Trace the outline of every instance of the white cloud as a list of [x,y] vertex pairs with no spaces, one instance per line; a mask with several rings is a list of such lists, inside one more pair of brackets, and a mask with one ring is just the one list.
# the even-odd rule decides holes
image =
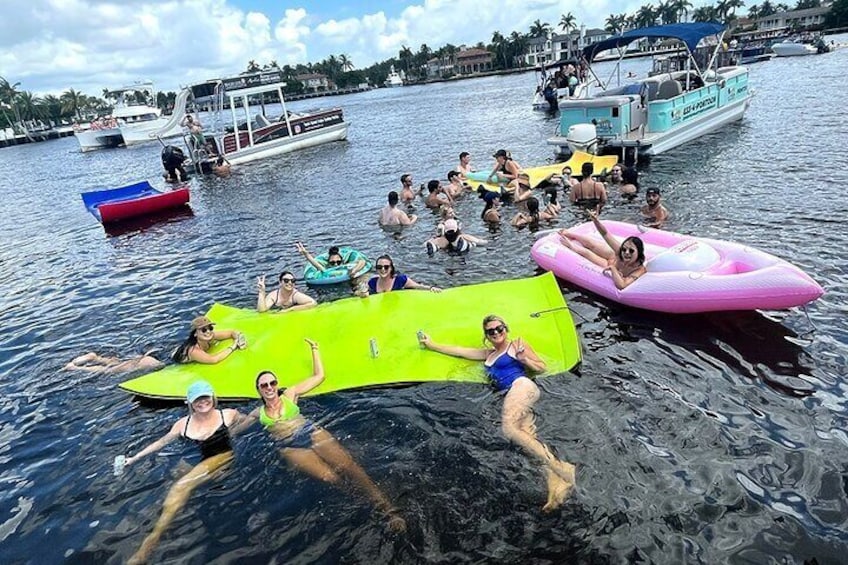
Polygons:
[[556,26],[562,13],[571,12],[589,27],[602,26],[607,14],[636,10],[642,2],[617,3],[610,0],[502,0],[495,5],[489,0],[423,0],[410,4],[397,14],[380,11],[351,18],[321,20],[318,16],[291,4],[275,24],[270,14],[240,9],[236,0],[4,0],[4,16],[0,21],[0,74],[13,82],[21,82],[20,88],[40,93],[56,93],[71,87],[94,94],[105,88],[142,79],[153,79],[160,88],[174,90],[184,83],[241,72],[250,59],[262,64],[276,59],[280,64],[317,61],[331,54],[347,53],[359,68],[393,56],[405,45],[416,51],[425,42],[432,50],[449,42],[456,45],[490,41],[493,32],[527,31],[536,18]]

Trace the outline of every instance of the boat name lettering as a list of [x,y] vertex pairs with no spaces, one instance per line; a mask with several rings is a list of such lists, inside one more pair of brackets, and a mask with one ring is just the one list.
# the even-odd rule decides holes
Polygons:
[[601,120],[597,120],[595,124],[597,134],[605,135],[609,135],[613,133],[613,128],[611,120],[607,119],[603,119]]
[[676,108],[671,111],[670,115],[672,122],[678,122],[715,106],[717,98],[715,94],[713,94],[680,108]]
[[282,72],[278,71],[271,71],[251,74],[227,79],[223,79],[222,83],[225,90],[230,91],[238,90],[257,86],[282,82],[284,78]]

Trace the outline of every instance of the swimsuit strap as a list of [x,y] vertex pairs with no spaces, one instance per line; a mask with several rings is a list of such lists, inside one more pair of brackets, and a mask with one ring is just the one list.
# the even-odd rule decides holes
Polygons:
[[185,426],[183,432],[183,437],[188,438],[187,433],[188,428],[191,417],[191,415],[190,413],[186,420]]

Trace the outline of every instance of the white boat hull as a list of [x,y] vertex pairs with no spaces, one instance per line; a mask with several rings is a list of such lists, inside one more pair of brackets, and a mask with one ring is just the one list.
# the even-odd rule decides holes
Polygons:
[[166,138],[180,136],[183,132],[183,128],[178,124],[171,128],[164,131],[159,131],[168,124],[169,118],[161,117],[157,119],[141,123],[121,125],[120,131],[126,146],[135,145],[154,141],[159,137]]
[[123,139],[120,128],[110,128],[108,129],[89,129],[85,131],[79,131],[75,132],[75,137],[79,143],[81,151],[84,152],[117,146],[123,143]]
[[344,122],[314,131],[299,134],[292,137],[288,137],[254,146],[244,148],[224,155],[231,164],[241,164],[282,154],[301,149],[346,139],[347,135],[348,123]]
[[777,57],[804,56],[813,55],[818,53],[817,49],[811,45],[800,43],[777,43],[772,46],[773,51]]

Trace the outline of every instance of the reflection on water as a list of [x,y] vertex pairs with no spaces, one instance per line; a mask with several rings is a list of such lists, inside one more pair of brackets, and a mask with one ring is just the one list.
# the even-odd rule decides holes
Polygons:
[[[199,489],[164,537],[155,559],[188,561],[521,562],[795,562],[815,558],[821,563],[844,561],[848,480],[844,368],[848,365],[845,279],[847,235],[841,228],[848,171],[838,157],[846,133],[840,81],[848,49],[803,61],[776,60],[750,67],[756,97],[746,120],[642,164],[642,187],[660,187],[676,231],[745,242],[786,258],[812,274],[827,292],[807,311],[670,316],[625,308],[564,284],[585,354],[579,372],[541,378],[537,430],[563,458],[578,464],[578,491],[559,513],[542,514],[546,488],[536,465],[500,436],[501,396],[478,384],[436,384],[340,394],[305,400],[303,409],[333,433],[396,503],[410,524],[407,535],[393,536],[365,498],[313,480],[287,467],[258,427],[236,439],[237,461],[229,473]],[[491,239],[466,255],[426,254],[423,244],[438,223],[435,215],[417,204],[418,224],[400,234],[378,230],[375,216],[403,172],[413,172],[416,184],[445,176],[466,149],[479,169],[490,167],[492,151],[505,146],[527,167],[553,157],[545,142],[556,120],[529,109],[534,80],[525,74],[365,93],[335,99],[351,123],[349,140],[238,168],[229,179],[193,178],[191,209],[152,223],[108,233],[81,206],[80,192],[159,176],[158,146],[79,154],[73,138],[0,150],[0,182],[11,205],[0,219],[0,318],[5,338],[0,344],[0,541],[5,562],[117,562],[131,555],[155,521],[186,446],[176,445],[117,478],[110,473],[113,455],[134,451],[161,434],[186,408],[168,403],[140,402],[115,388],[122,376],[65,373],[62,365],[86,350],[129,357],[157,346],[160,359],[179,342],[188,320],[217,301],[248,308],[254,304],[254,276],[303,268],[294,241],[318,251],[332,245],[353,245],[372,257],[386,252],[411,277],[444,287],[529,275],[536,271],[528,252],[536,234],[504,225],[489,231],[479,218],[484,202],[471,196],[455,206],[467,232]],[[640,201],[614,200],[604,214],[609,219],[638,221]],[[346,296],[346,288],[315,291],[321,301]],[[624,71],[646,72],[647,61],[627,61]],[[546,230],[583,220],[566,213]]]

